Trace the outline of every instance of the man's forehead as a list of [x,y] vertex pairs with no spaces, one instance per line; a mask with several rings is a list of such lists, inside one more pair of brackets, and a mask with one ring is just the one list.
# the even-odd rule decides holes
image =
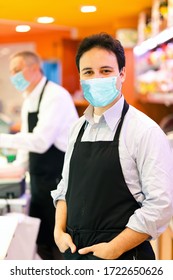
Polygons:
[[10,61],[9,68],[11,72],[13,72],[11,71],[17,72],[23,69],[25,66],[26,65],[24,59],[22,57],[16,56],[18,57],[13,57]]

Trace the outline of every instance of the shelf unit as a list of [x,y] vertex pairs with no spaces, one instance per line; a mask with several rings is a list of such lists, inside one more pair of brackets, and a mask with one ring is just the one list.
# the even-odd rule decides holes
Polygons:
[[[134,49],[135,71],[135,85],[136,97],[142,101],[151,103],[162,104],[169,106],[173,104],[173,0],[164,1],[158,0],[154,0],[153,5],[151,11],[151,28],[150,35],[147,40],[143,30],[143,35],[140,34],[138,44]],[[139,15],[139,26],[138,30],[142,33],[142,27],[144,31],[146,17],[143,13]],[[164,13],[161,21],[161,7],[162,9],[162,13]]]

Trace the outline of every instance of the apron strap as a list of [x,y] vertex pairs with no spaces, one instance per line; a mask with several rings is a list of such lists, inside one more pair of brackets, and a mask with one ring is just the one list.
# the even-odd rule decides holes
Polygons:
[[122,126],[124,118],[129,108],[129,104],[125,101],[127,100],[124,100],[124,104],[121,117],[120,122],[117,129],[115,134],[113,142],[114,141],[119,139],[119,137]]
[[39,109],[42,98],[45,88],[48,82],[48,80],[47,78],[41,92],[38,104],[38,107],[37,112],[39,112]]
[[85,120],[81,127],[76,140],[75,144],[81,142],[82,134],[83,136],[84,131],[86,128],[88,124],[88,121]]
[[[114,141],[118,139],[119,139],[119,137],[120,133],[124,118],[129,108],[129,104],[125,101],[127,100],[124,100],[124,104],[121,117],[120,122],[116,131],[113,141]],[[89,123],[85,120],[83,124],[84,125],[82,125],[77,137],[76,142],[77,143],[81,142],[81,139],[85,129],[88,124]]]

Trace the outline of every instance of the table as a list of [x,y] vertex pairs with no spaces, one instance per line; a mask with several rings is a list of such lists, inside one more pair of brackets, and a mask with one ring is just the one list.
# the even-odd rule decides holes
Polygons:
[[21,196],[22,197],[11,199],[7,199],[1,198],[0,201],[0,215],[3,215],[7,213],[8,212],[16,212],[21,213],[28,214],[28,210],[30,201],[30,193],[28,192],[27,192]]
[[18,219],[15,217],[4,216],[0,216],[0,260],[6,259],[5,258],[6,256],[12,240],[16,229],[18,224]]

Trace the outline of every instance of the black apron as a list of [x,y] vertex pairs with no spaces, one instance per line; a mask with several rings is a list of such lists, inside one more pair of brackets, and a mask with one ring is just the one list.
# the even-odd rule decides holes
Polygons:
[[[53,144],[45,153],[41,154],[30,152],[29,155],[29,168],[30,176],[31,194],[30,213],[29,211],[30,216],[39,218],[41,219],[41,223],[37,241],[38,244],[45,244],[49,246],[53,246],[55,245],[53,233],[54,229],[55,221],[55,208],[52,202],[50,191],[56,188],[57,185],[61,178],[62,169],[64,160],[64,152],[58,150]],[[32,132],[37,123],[38,119],[39,109],[43,94],[48,81],[46,81],[42,90],[38,104],[38,108],[36,112],[28,113],[28,120],[29,132]],[[56,121],[55,119],[51,121]]]
[[[71,158],[68,190],[66,195],[67,207],[67,231],[72,237],[73,241],[77,247],[77,250],[84,247],[93,245],[102,242],[108,242],[118,235],[122,231],[124,230],[129,219],[136,209],[140,207],[139,205],[130,192],[127,186],[123,175],[119,157],[119,152],[118,148],[119,142],[119,137],[125,114],[130,106],[125,101],[122,113],[121,119],[114,137],[113,141],[81,142],[82,135],[83,135],[86,123],[84,123],[78,135]],[[119,259],[155,259],[154,255],[150,242],[146,241],[140,245],[133,249],[123,254]],[[64,259],[100,259],[91,254],[81,255],[77,253],[71,254],[69,248],[64,254]]]

